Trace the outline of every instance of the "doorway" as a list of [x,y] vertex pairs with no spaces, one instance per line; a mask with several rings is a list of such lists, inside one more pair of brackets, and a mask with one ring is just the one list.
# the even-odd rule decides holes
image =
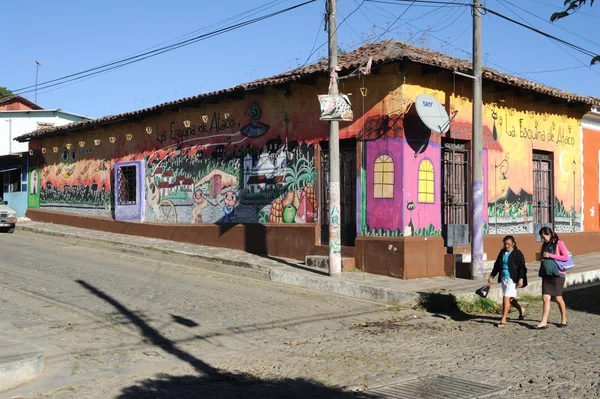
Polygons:
[[[340,194],[341,216],[341,246],[354,246],[356,234],[356,142],[353,138],[348,140],[340,140]],[[322,142],[320,145],[320,176],[321,188],[320,192],[321,202],[321,245],[329,245],[329,153],[328,142]]]
[[469,244],[469,203],[470,183],[469,154],[470,150],[468,142],[461,142],[454,140],[450,142],[443,143],[442,158],[442,183],[443,187],[442,218],[443,234],[446,246],[450,247]]

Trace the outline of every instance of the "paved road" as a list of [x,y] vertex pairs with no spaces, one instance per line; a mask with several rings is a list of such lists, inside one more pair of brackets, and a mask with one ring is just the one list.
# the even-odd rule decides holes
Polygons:
[[[47,354],[45,374],[38,381],[4,395],[28,398],[176,398],[353,397],[334,386],[375,386],[424,375],[441,374],[473,381],[511,386],[507,398],[584,398],[600,394],[600,321],[599,286],[581,289],[565,295],[570,308],[568,328],[562,330],[552,326],[546,331],[530,331],[540,311],[538,303],[530,305],[530,318],[521,324],[510,323],[507,329],[496,329],[490,317],[444,318],[412,310],[394,310],[381,305],[203,270],[157,260],[152,254],[84,243],[27,233],[0,236],[0,300],[1,318],[0,327],[21,339],[44,346]],[[555,308],[550,318],[559,321]]]

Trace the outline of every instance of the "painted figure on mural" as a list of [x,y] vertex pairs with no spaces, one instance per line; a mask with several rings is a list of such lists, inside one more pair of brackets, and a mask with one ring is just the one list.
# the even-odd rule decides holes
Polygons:
[[192,223],[202,223],[202,211],[209,206],[208,202],[205,195],[201,190],[196,190],[193,195],[193,200],[196,205],[192,211]]
[[224,215],[222,219],[221,218],[221,223],[233,223],[234,209],[237,203],[237,199],[236,188],[232,186],[229,186],[224,188],[219,196],[218,203],[222,210]]
[[61,151],[61,163],[59,167],[60,172],[65,179],[68,179],[73,173],[75,169],[77,157],[77,153],[75,149],[72,149],[71,144],[66,144]]
[[38,181],[39,173],[37,169],[34,169],[31,173],[30,190],[30,194],[35,195],[37,194],[38,186]]
[[147,204],[154,211],[155,215],[159,214],[160,193],[156,185],[152,176],[148,175],[147,174],[146,179]]

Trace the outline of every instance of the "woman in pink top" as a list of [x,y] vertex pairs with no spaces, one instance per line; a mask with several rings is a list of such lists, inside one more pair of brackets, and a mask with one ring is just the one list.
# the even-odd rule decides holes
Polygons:
[[548,227],[542,227],[539,233],[543,241],[542,250],[542,261],[540,266],[539,275],[542,279],[543,312],[541,322],[535,327],[538,329],[546,329],[550,308],[550,302],[552,297],[554,297],[559,307],[561,315],[561,323],[557,326],[565,328],[567,324],[566,313],[566,308],[562,296],[565,283],[565,274],[560,271],[556,261],[567,261],[569,258],[569,253],[563,241],[559,239],[558,235]]

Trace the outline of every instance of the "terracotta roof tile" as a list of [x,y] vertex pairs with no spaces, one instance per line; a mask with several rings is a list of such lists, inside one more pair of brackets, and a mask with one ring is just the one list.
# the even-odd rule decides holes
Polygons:
[[[16,139],[21,142],[52,135],[59,132],[64,133],[100,125],[125,121],[133,117],[137,118],[173,107],[192,105],[196,102],[226,94],[236,92],[241,93],[264,87],[299,81],[315,74],[326,76],[328,68],[326,59],[316,63],[271,77],[261,79],[227,89],[216,91],[161,104],[153,107],[117,115],[112,115],[97,119],[78,122],[49,129],[39,130],[22,135]],[[338,64],[343,70],[342,74],[352,71],[366,63],[369,57],[373,57],[373,68],[386,64],[404,60],[448,70],[454,70],[467,74],[472,73],[472,65],[469,61],[445,55],[434,51],[417,48],[401,42],[391,41],[386,41],[363,46],[354,51],[339,56]],[[483,76],[485,80],[501,83],[571,102],[577,102],[590,105],[600,105],[600,98],[583,96],[557,89],[484,67]]]

